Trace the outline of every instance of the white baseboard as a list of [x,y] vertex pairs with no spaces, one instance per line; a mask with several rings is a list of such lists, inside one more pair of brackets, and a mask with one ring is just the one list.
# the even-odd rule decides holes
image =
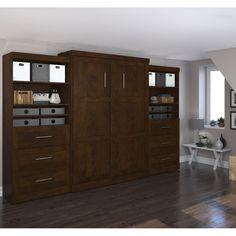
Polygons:
[[0,197],[4,196],[3,195],[2,186],[0,186]]
[[[197,156],[196,160],[193,160],[193,162],[202,163],[200,164],[205,164],[213,166],[214,164],[215,159],[213,158],[209,158],[201,156]],[[190,156],[188,155],[182,155],[184,156],[180,156],[180,163],[183,162],[188,162],[190,158]],[[222,164],[222,166],[220,162],[218,163],[218,167],[227,168],[229,168],[229,164],[228,161],[223,161]]]

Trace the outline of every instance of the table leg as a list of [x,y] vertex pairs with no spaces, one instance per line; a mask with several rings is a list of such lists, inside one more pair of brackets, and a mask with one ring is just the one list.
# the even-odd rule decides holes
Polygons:
[[213,170],[216,170],[218,165],[219,160],[222,158],[222,153],[217,153],[219,152],[214,151],[214,155],[215,159]]
[[196,151],[197,150],[190,147],[189,148],[190,154],[191,154],[189,162],[189,164],[190,166],[195,156]]

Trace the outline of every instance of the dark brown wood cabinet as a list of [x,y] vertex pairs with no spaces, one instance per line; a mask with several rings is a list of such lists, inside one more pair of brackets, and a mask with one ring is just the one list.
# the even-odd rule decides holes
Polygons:
[[[68,51],[55,56],[51,56],[20,53],[11,53],[4,56],[4,97],[3,106],[4,110],[3,167],[3,189],[4,197],[12,202],[19,202],[74,191],[117,183],[154,174],[177,170],[179,157],[178,81],[179,68],[148,66],[149,59],[78,51]],[[66,66],[66,81],[62,83],[23,81],[13,81],[13,61],[23,62],[57,64]],[[13,90],[30,90],[34,92],[50,93],[55,87],[59,92],[62,100],[61,104],[14,104],[13,97]],[[40,113],[29,117],[40,120],[39,125],[27,127],[13,127],[13,120],[29,118],[26,114],[22,115],[13,115],[13,108],[28,109],[38,109]],[[64,108],[64,113],[60,115],[55,115],[55,118],[64,118],[65,123],[60,125],[41,125],[41,119],[53,116],[41,114],[41,108]],[[173,82],[171,76],[175,74],[175,86],[148,86],[149,80],[148,73],[155,71],[160,79],[163,73],[170,73],[168,84]],[[150,97],[169,93],[175,99],[171,103],[150,104]]]

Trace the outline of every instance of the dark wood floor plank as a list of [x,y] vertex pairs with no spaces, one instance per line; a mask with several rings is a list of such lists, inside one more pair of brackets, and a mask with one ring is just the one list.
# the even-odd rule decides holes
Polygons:
[[194,164],[190,167],[187,163],[181,165],[180,171],[146,178],[133,181],[91,190],[75,193],[71,193],[49,198],[12,205],[0,199],[0,227],[43,227],[47,228],[60,227],[85,227],[89,228],[104,227],[143,227],[173,227],[184,227],[188,228],[207,227],[222,227],[221,216],[214,222],[210,224],[201,221],[201,216],[194,217],[186,213],[188,209],[195,209],[194,206],[201,203],[207,204],[211,203],[211,207],[217,207],[222,214],[228,214],[229,224],[232,228],[236,224],[233,220],[235,215],[230,213],[234,213],[236,209],[228,207],[222,207],[219,203],[215,203],[216,200],[231,193],[236,193],[236,182],[228,181],[228,170],[219,168],[214,172],[210,166],[199,164]]

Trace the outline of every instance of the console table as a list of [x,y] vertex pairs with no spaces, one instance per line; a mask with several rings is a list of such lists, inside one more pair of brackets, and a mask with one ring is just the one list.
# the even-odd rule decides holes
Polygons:
[[224,149],[219,149],[213,148],[215,147],[210,148],[203,146],[205,147],[199,147],[194,144],[183,144],[184,147],[188,148],[188,149],[190,152],[191,156],[190,157],[189,164],[190,166],[193,160],[193,159],[197,157],[197,154],[199,150],[203,150],[212,152],[214,155],[215,160],[213,170],[216,170],[219,162],[220,160],[222,164],[223,155],[231,152],[231,150],[226,148]]

